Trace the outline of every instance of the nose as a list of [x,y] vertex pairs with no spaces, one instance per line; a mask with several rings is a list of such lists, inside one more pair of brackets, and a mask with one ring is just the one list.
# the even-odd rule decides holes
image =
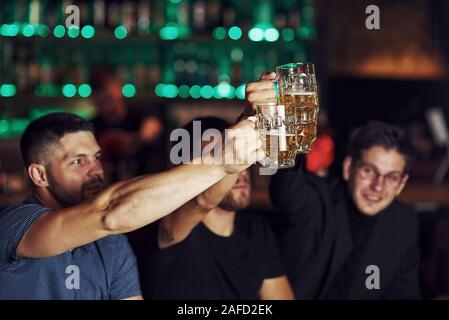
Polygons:
[[380,175],[378,175],[378,176],[374,178],[371,184],[372,189],[379,192],[382,191],[382,190],[384,186],[384,177]]
[[239,172],[239,176],[237,182],[237,183],[242,182],[248,182],[249,180],[249,174],[247,170],[246,170]]
[[103,178],[104,174],[103,168],[101,163],[102,162],[93,160],[91,163],[91,164],[88,171],[88,176],[92,177],[95,176],[99,176]]

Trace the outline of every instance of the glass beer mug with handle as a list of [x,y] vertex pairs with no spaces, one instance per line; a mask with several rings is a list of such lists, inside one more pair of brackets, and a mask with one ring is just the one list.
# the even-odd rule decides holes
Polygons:
[[285,110],[285,106],[272,103],[270,104],[265,104],[257,105],[256,110],[256,114],[259,134],[262,138],[263,146],[266,156],[261,162],[262,167],[277,169],[290,168],[294,166],[297,152],[296,133],[296,129],[294,125],[292,125],[293,121],[287,117]]
[[315,74],[315,69],[313,63],[289,63],[276,67],[279,103],[285,105],[287,115],[296,114],[296,117],[291,117],[292,120],[296,121],[295,125],[297,132],[297,140],[298,152],[303,153],[309,153],[317,135],[317,118],[319,109],[318,98],[318,93]]

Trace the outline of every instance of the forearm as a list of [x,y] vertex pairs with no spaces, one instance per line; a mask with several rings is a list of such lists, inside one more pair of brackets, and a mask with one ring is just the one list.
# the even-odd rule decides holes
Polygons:
[[204,218],[210,211],[219,205],[219,204],[233,186],[238,178],[238,174],[233,174],[225,177],[220,181],[216,183],[198,196],[185,204],[171,214],[162,219],[159,226],[158,239],[158,244],[160,248],[165,248],[171,246],[184,240],[191,232]]
[[163,217],[172,212],[203,191],[227,175],[223,168],[217,165],[193,164],[186,164],[162,173],[137,178],[129,181],[112,190],[109,195],[105,225],[112,233],[119,233],[128,232],[139,228]]
[[225,177],[220,181],[216,183],[205,191],[200,194],[196,197],[195,197],[194,201],[197,207],[205,210],[209,210],[213,209],[218,206],[223,199],[230,190],[233,187],[239,176],[239,174],[233,174]]

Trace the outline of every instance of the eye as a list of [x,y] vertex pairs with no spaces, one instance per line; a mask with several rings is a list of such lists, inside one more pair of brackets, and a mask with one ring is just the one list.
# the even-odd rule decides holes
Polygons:
[[366,166],[362,167],[362,169],[363,173],[371,175],[369,174],[372,174],[374,172],[373,168]]
[[74,160],[70,163],[73,165],[78,165],[78,166],[83,164],[83,160],[80,158],[78,158]]
[[386,178],[388,180],[392,183],[396,183],[400,181],[401,180],[401,176],[398,174],[390,174],[392,175],[387,175]]

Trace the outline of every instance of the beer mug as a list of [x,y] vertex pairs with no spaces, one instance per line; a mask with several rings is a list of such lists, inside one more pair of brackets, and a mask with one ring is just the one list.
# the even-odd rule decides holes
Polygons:
[[309,63],[290,63],[276,67],[278,90],[278,97],[279,103],[285,105],[287,115],[296,114],[296,117],[290,117],[295,121],[298,152],[303,153],[309,153],[317,135],[317,119],[319,107],[318,100],[318,93],[315,75],[315,69],[313,64]]
[[[296,129],[294,125],[295,121],[286,117],[285,106],[273,103],[269,104],[257,105],[256,110],[256,114],[259,134],[262,138],[263,146],[266,156],[261,162],[262,167],[276,169],[290,168],[294,166],[297,152],[296,133]],[[294,116],[296,115],[290,115],[290,117]]]

